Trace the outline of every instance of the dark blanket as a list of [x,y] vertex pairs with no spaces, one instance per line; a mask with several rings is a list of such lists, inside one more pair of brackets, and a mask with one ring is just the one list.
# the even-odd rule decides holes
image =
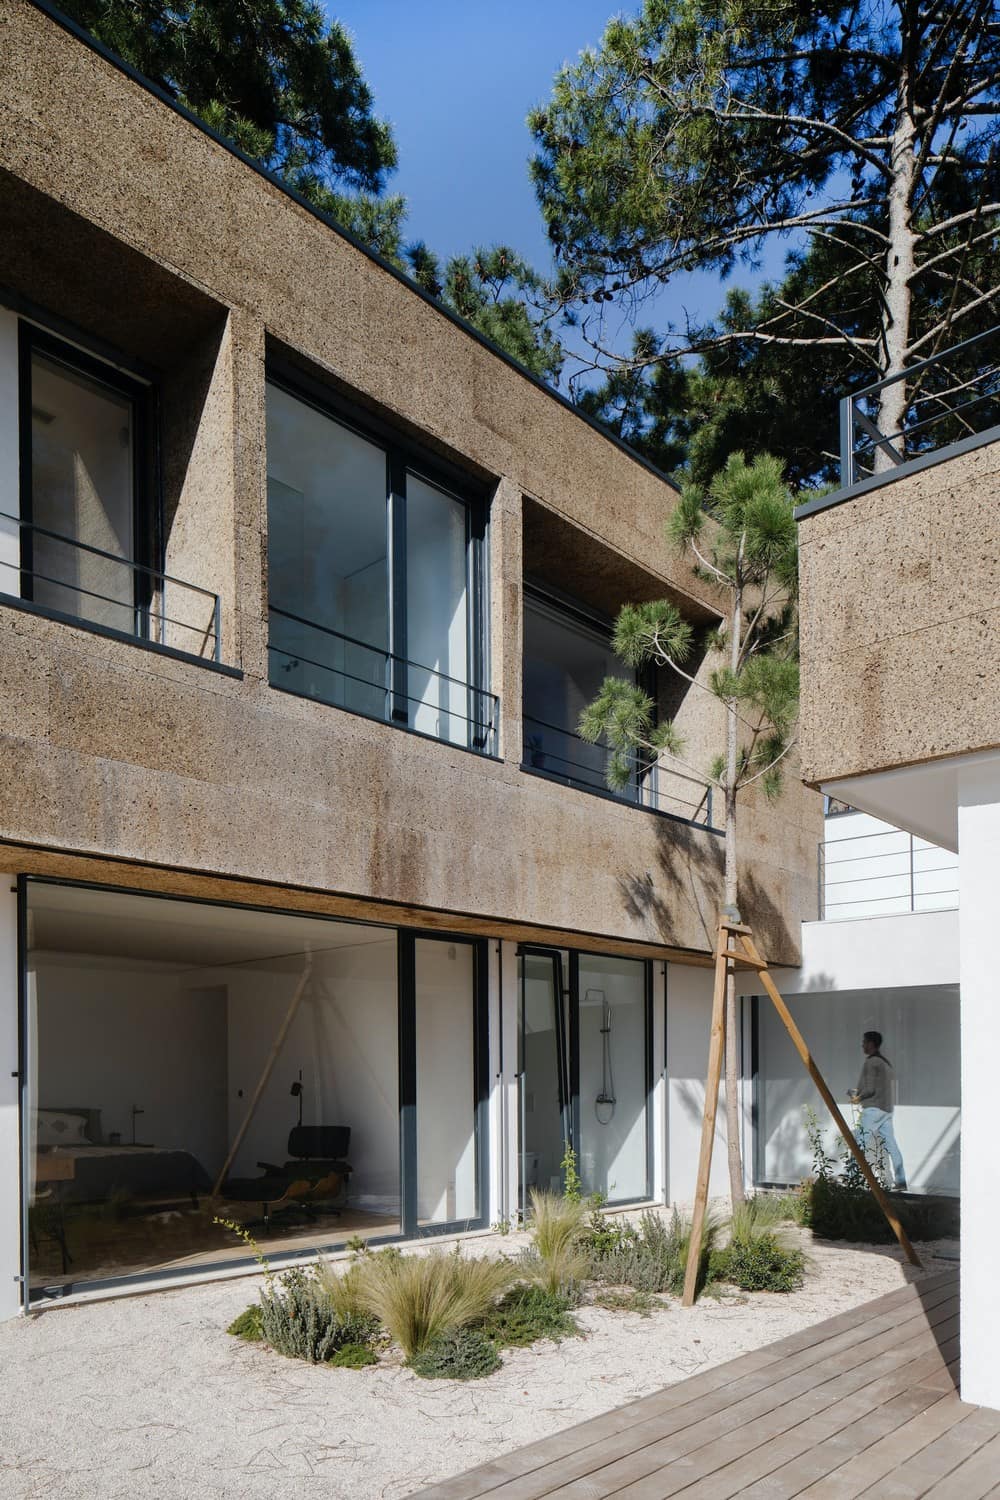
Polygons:
[[211,1182],[205,1170],[194,1156],[185,1150],[164,1148],[86,1146],[57,1148],[59,1157],[72,1156],[74,1163],[74,1177],[55,1185],[63,1202],[103,1202],[115,1195],[127,1195],[134,1198],[157,1197],[173,1193],[185,1195],[210,1190]]

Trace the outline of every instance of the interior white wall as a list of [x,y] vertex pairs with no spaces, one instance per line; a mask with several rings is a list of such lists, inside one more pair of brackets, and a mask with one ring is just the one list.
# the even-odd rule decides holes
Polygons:
[[132,1140],[132,1105],[142,1110],[135,1120],[136,1140],[155,1146],[188,1150],[210,1173],[222,1163],[226,1141],[225,1084],[226,1048],[225,989],[190,986],[184,978],[138,961],[106,963],[70,955],[38,954],[30,961],[37,979],[37,1109],[99,1108],[104,1140],[116,1131],[125,1145]]
[[[696,1186],[711,1026],[713,970],[669,963],[667,974],[666,1038],[668,1159],[667,1194],[669,1201],[680,1204],[693,1202]],[[711,1196],[729,1196],[729,1187],[725,1118],[725,1084],[720,1089],[709,1191]]]
[[2,515],[17,517],[20,513],[19,476],[18,375],[18,318],[9,310],[0,306],[0,593],[20,595],[20,555],[19,528],[14,522],[2,519]]
[[1000,1240],[1000,1197],[996,1194],[997,1063],[1000,1040],[996,950],[997,898],[1000,887],[1000,754],[960,772],[958,780],[958,815],[960,880],[963,1144],[961,1170],[962,1204],[961,1319],[961,1395],[966,1401],[1000,1408],[1000,1296],[997,1289],[997,1245]]
[[[298,1120],[298,1102],[289,1091],[302,1070],[304,1124],[350,1126],[351,1202],[375,1212],[396,1213],[399,1206],[398,1043],[395,934],[387,934],[386,939],[316,954],[312,977],[300,1001],[277,1060],[230,1171],[233,1177],[258,1176],[258,1161],[285,1163],[289,1132]],[[261,968],[236,967],[212,972],[224,979],[228,989],[228,1133],[235,1139],[299,983],[303,961],[297,958]]]
[[[598,1191],[613,1201],[646,1198],[647,1169],[646,980],[644,965],[637,961],[581,955],[579,962],[579,1077],[580,1121],[578,1166],[586,1191]],[[609,1079],[616,1101],[613,1107],[596,1105],[597,1097],[605,1087],[603,1017],[609,1017]]]
[[[491,1133],[493,1155],[502,1154],[502,1196],[493,1213],[493,1220],[514,1218],[520,1208],[518,1192],[519,1170],[518,1012],[519,996],[517,944],[509,940],[499,943],[500,957],[500,1029],[502,1045],[502,1068],[501,1073],[502,1103],[500,1128]],[[490,1053],[495,1065],[501,1054]]]
[[668,1088],[665,1060],[666,1032],[666,981],[667,965],[657,961],[652,964],[653,976],[652,991],[653,1005],[652,1044],[653,1074],[652,1111],[653,1115],[653,1153],[652,1172],[653,1196],[658,1201],[667,1202]]
[[416,1086],[418,1219],[429,1223],[471,1219],[477,1216],[475,1168],[474,1007],[474,973],[475,951],[471,944],[418,939],[416,943]]
[[17,899],[10,876],[4,876],[0,882],[0,1065],[0,1204],[4,1205],[0,1215],[0,1319],[16,1315],[20,1311],[21,1297],[19,1278],[21,1270],[20,1213],[19,1054],[18,1031]]

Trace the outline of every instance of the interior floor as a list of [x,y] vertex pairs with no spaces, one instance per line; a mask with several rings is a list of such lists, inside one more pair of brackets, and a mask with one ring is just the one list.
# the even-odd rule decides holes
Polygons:
[[402,1228],[398,1216],[377,1214],[347,1206],[336,1212],[316,1212],[312,1219],[278,1214],[266,1226],[253,1214],[248,1215],[246,1203],[230,1204],[223,1199],[197,1204],[175,1198],[168,1201],[144,1204],[141,1211],[109,1205],[75,1205],[37,1204],[30,1213],[32,1290],[175,1270],[179,1272],[240,1259],[253,1253],[245,1238],[221,1221],[242,1225],[267,1257],[287,1252],[339,1245],[356,1236],[364,1239],[399,1236]]

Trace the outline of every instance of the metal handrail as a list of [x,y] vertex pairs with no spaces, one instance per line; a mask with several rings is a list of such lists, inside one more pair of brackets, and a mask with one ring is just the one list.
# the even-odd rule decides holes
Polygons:
[[[471,713],[464,714],[457,708],[438,705],[439,715],[466,725],[466,748],[486,754],[495,754],[499,730],[500,698],[489,691],[425,665],[271,604],[269,615],[312,630],[336,643],[364,650],[380,661],[384,670],[382,682],[360,676],[346,667],[318,660],[270,641],[269,652],[287,658],[283,671],[303,664],[338,679],[384,695],[383,713],[374,715],[352,707],[349,711],[390,723],[408,723],[410,715],[406,705],[429,706],[421,696],[406,691],[402,684],[410,670],[427,675],[468,695],[474,705]],[[336,707],[346,706],[317,691],[303,694]],[[447,735],[433,736],[448,742]]]
[[[685,821],[699,823],[698,814],[704,809],[704,826],[713,828],[712,807],[712,787],[691,774],[660,766],[655,759],[646,759],[636,752],[631,757],[636,775],[634,784],[621,789],[609,789],[601,769],[576,760],[552,750],[530,747],[525,736],[525,752],[540,755],[569,769],[548,771],[544,766],[529,765],[528,769],[539,771],[579,790],[598,791],[635,806],[652,807],[659,811],[669,811],[669,804],[694,811]],[[702,789],[702,796],[695,802],[660,791],[656,783],[661,769]],[[553,732],[576,744],[601,753],[606,747],[586,739],[578,733],[525,713],[521,721],[525,728],[533,726]]]
[[[119,599],[27,566],[22,556],[15,562],[0,557],[0,566],[17,575],[18,587],[15,592],[1,591],[9,598],[33,600],[34,585],[39,584],[132,613],[133,629],[122,632],[138,639],[152,639],[156,644],[167,645],[166,626],[199,636],[203,642],[212,641],[212,660],[221,661],[221,602],[218,594],[158,569],[53,530],[7,512],[0,512],[0,525],[7,521],[32,538],[40,537],[126,569],[133,581],[134,595],[136,575],[141,575],[152,584],[151,595],[159,594],[161,609],[154,609],[150,600],[143,601]],[[167,584],[211,602],[211,623],[192,623],[166,612]],[[82,612],[61,611],[90,624],[98,623]],[[23,595],[20,585],[23,578],[31,582],[30,596]],[[151,635],[149,627],[153,621],[159,626],[159,636]],[[194,652],[183,652],[187,655],[202,655]]]
[[[957,863],[926,865],[918,863],[920,855],[939,855],[948,852],[904,830],[891,828],[829,841],[821,841],[818,847],[818,891],[820,920],[826,918],[832,909],[891,902],[906,903],[905,910],[910,913],[928,908],[916,905],[918,900],[958,896],[958,890],[954,888],[918,890],[918,880],[939,873],[955,873]],[[857,875],[830,880],[829,871],[839,866],[869,863],[876,860],[892,861],[905,860],[904,868],[886,870],[874,875]],[[883,896],[861,893],[855,899],[829,900],[826,893],[840,887],[868,885],[883,886],[894,883],[903,887]],[[905,840],[904,847],[856,855],[846,854],[846,846],[876,838],[885,839],[891,837]],[[833,849],[841,850],[845,857],[830,860],[829,853]]]
[[[920,454],[907,453],[908,441],[925,436],[936,424],[956,418],[975,436],[976,429],[965,413],[1000,399],[1000,360],[995,360],[969,377],[958,376],[958,383],[949,390],[917,392],[908,407],[913,417],[896,432],[882,433],[868,414],[859,408],[861,403],[868,404],[885,389],[902,381],[910,383],[932,368],[946,368],[946,364],[989,340],[1000,341],[1000,328],[995,327],[983,331],[945,350],[909,365],[905,369],[844,396],[840,405],[841,483],[845,488],[859,479],[859,463],[881,450],[897,468]],[[988,381],[987,388],[961,401],[948,402],[948,398],[958,396]],[[941,410],[928,416],[918,415],[930,403],[940,403]],[[859,427],[867,440],[859,445],[856,438]],[[989,431],[996,423],[985,423],[980,431]],[[920,453],[928,452],[931,448],[921,445]]]

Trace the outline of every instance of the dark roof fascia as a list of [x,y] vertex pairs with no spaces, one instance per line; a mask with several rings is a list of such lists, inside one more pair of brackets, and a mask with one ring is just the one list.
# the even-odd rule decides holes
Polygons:
[[675,492],[680,493],[677,483],[630,445],[533,374],[454,311],[433,297],[402,271],[290,187],[275,174],[215,130],[47,0],[28,0],[31,5],[240,161],[390,275],[437,312],[534,386]]
[[869,476],[852,484],[802,504],[793,511],[795,521],[801,521],[812,515],[840,505],[862,495],[881,488],[1000,440],[1000,426],[994,426],[982,432],[957,441],[934,451],[914,458],[885,472]]

